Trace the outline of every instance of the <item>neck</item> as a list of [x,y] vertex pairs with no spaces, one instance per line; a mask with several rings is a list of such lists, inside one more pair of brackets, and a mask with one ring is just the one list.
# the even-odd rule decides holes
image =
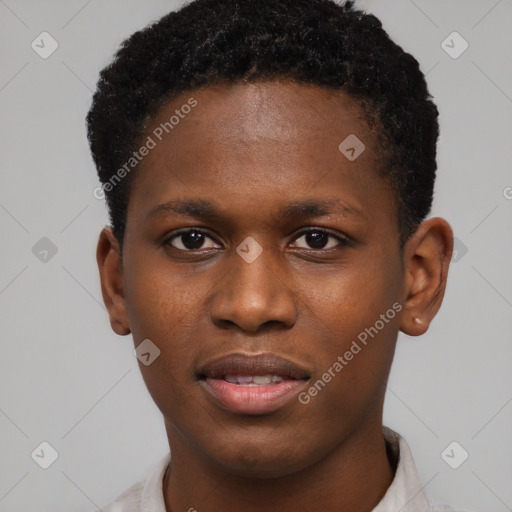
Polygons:
[[353,512],[371,512],[382,498],[393,480],[395,468],[388,458],[380,421],[364,427],[360,426],[327,455],[316,463],[292,474],[273,478],[239,476],[200,456],[171,426],[168,431],[172,455],[171,470],[166,473],[163,484],[163,491],[167,512],[184,511],[212,512],[221,510],[225,512],[262,512],[289,512],[299,510],[317,510],[332,511],[349,510]]

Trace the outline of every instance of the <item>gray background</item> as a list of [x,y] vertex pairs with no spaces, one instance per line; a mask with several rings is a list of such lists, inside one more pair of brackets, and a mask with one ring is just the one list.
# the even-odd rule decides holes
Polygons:
[[[107,221],[105,205],[91,194],[98,183],[86,139],[84,121],[99,72],[125,37],[180,5],[172,1],[95,0],[51,1],[0,0],[0,227],[1,233],[0,310],[1,319],[0,396],[0,511],[86,511],[105,504],[137,480],[144,478],[168,449],[162,419],[145,388],[135,359],[131,337],[117,337],[110,329],[100,290],[94,252],[98,234]],[[451,267],[445,302],[427,334],[418,339],[401,335],[386,398],[385,423],[404,435],[411,447],[422,479],[433,498],[478,511],[512,511],[512,380],[510,368],[512,349],[512,199],[511,146],[512,124],[511,1],[367,0],[358,3],[380,18],[391,37],[419,60],[440,111],[439,170],[433,214],[444,216],[452,225],[459,242],[457,259]],[[54,464],[44,471],[30,456],[43,440],[49,442],[60,454]],[[42,59],[30,46],[43,30],[49,32],[60,46],[48,59]],[[449,467],[440,454],[454,440],[470,454],[458,470]],[[456,60],[447,54],[441,43],[455,30],[470,44]],[[58,248],[42,262],[31,249],[45,236]],[[448,41],[454,51],[460,49],[460,40]],[[453,460],[463,453],[457,447]]]

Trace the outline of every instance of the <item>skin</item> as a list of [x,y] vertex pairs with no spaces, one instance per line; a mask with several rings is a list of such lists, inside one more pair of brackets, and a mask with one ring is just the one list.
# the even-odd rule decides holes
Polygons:
[[[376,136],[361,117],[357,104],[343,92],[285,81],[215,86],[184,94],[164,106],[147,126],[148,134],[193,96],[199,103],[140,163],[130,197],[121,262],[119,243],[107,227],[100,233],[97,254],[103,296],[114,332],[123,336],[131,332],[136,346],[147,338],[159,347],[161,354],[149,367],[138,362],[148,390],[164,417],[173,462],[163,481],[167,511],[196,510],[203,512],[320,510],[370,512],[382,498],[393,479],[395,466],[387,457],[382,432],[382,411],[386,384],[399,330],[414,337],[425,333],[442,302],[453,245],[453,233],[447,221],[436,217],[423,222],[400,252],[394,195],[376,171],[381,158]],[[233,414],[219,407],[202,388],[195,376],[199,365],[210,359],[235,352],[251,353],[272,352],[306,367],[313,383],[320,378],[363,330],[376,322],[395,302],[403,308],[306,406],[295,399],[273,413],[262,415]],[[337,199],[361,213],[338,211],[322,216],[280,216],[277,211],[286,204],[305,199]],[[205,219],[185,216],[169,211],[147,218],[154,207],[175,199],[202,199],[214,202],[222,217]],[[352,163],[337,148],[350,133],[365,143],[366,150]],[[235,250],[249,236],[258,241],[264,252],[250,265]],[[188,237],[169,237],[185,227],[208,230],[202,244],[192,245]],[[317,242],[305,236],[304,228],[317,228]],[[348,246],[330,235],[350,238]]]

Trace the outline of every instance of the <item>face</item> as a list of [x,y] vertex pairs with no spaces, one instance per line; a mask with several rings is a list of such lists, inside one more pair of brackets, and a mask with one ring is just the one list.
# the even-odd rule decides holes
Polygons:
[[[380,162],[375,134],[370,131],[353,99],[341,92],[283,81],[211,87],[184,94],[162,108],[146,127],[156,144],[140,163],[130,197],[123,251],[122,276],[127,325],[137,345],[148,338],[161,352],[149,366],[139,363],[147,388],[164,417],[170,441],[230,470],[262,476],[287,474],[310,466],[338,448],[354,431],[380,427],[384,390],[394,351],[403,295],[404,275],[393,195],[377,172]],[[354,161],[350,149],[338,147],[352,133],[366,146]],[[157,130],[177,112],[181,114],[168,133]]]

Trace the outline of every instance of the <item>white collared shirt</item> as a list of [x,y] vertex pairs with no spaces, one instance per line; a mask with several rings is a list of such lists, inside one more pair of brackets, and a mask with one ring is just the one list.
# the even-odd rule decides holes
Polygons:
[[[426,493],[421,482],[410,450],[404,438],[394,431],[387,427],[383,427],[384,436],[389,447],[398,460],[398,464],[394,478],[385,495],[372,512],[460,512],[447,505],[434,504]],[[124,491],[109,505],[102,507],[103,512],[166,512],[163,491],[163,480],[166,469],[170,461],[170,452],[161,459],[147,479],[139,481]]]

